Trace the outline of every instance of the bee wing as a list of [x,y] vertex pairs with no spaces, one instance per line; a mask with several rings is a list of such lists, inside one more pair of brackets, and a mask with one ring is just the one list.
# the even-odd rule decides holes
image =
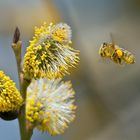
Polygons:
[[110,36],[110,40],[112,44],[115,44],[114,37],[112,32],[109,33]]
[[110,58],[100,58],[98,61],[98,63],[105,64],[110,64],[111,62]]

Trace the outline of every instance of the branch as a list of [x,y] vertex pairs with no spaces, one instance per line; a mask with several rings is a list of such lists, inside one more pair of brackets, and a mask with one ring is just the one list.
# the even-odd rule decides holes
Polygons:
[[21,140],[30,140],[31,137],[33,132],[33,129],[28,129],[27,131],[26,126],[26,102],[25,104],[26,100],[26,95],[27,87],[29,86],[30,82],[30,80],[24,78],[24,75],[22,71],[21,64],[21,52],[22,42],[20,40],[20,32],[18,28],[19,27],[16,27],[13,39],[12,47],[15,55],[17,66],[18,72],[18,76],[20,88],[20,92],[23,98],[24,102],[23,101],[23,105],[20,109],[20,111],[18,116],[18,120],[20,129]]

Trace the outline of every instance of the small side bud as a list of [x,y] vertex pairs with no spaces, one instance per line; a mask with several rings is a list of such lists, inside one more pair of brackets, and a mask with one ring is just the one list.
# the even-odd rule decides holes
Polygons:
[[6,121],[9,121],[17,119],[18,115],[18,112],[16,111],[10,111],[6,112],[0,112],[0,118],[1,118]]
[[13,49],[16,59],[18,67],[18,71],[20,71],[21,57],[21,51],[22,43],[20,39],[20,31],[18,27],[16,27],[13,37],[13,41],[11,45],[11,46]]
[[13,43],[15,43],[15,44],[19,41],[20,37],[20,32],[18,27],[16,27],[13,38]]

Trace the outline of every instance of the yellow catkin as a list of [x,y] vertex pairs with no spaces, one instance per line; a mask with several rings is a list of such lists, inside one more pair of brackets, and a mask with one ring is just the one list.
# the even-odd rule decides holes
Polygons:
[[26,51],[26,53],[24,57],[23,69],[25,76],[31,79],[34,78],[36,79],[46,77],[50,79],[57,78],[59,78],[65,75],[70,73],[70,67],[74,67],[78,64],[79,60],[79,51],[74,49],[70,47],[71,41],[71,32],[70,28],[67,24],[61,23],[55,25],[51,23],[49,26],[45,23],[40,28],[36,27],[35,28],[35,34],[33,38],[30,42],[30,44]]
[[23,101],[21,96],[15,85],[15,83],[9,78],[11,77],[6,76],[3,71],[0,71],[0,112],[5,112],[18,110],[22,104],[22,100]]
[[37,80],[33,80],[27,90],[26,110],[26,119],[34,126],[39,130],[43,132],[48,132],[52,135],[55,135],[63,133],[66,128],[67,128],[69,123],[73,121],[75,117],[75,111],[76,107],[74,104],[74,91],[70,82],[61,82],[61,80],[60,79],[54,80],[43,79],[39,79]]

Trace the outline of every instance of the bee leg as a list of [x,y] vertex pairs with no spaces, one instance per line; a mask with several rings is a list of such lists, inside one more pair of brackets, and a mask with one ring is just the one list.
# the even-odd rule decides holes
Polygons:
[[120,58],[118,58],[118,63],[122,65],[122,59]]
[[117,63],[118,65],[119,61],[115,52],[114,52],[111,57],[111,60],[116,63]]

